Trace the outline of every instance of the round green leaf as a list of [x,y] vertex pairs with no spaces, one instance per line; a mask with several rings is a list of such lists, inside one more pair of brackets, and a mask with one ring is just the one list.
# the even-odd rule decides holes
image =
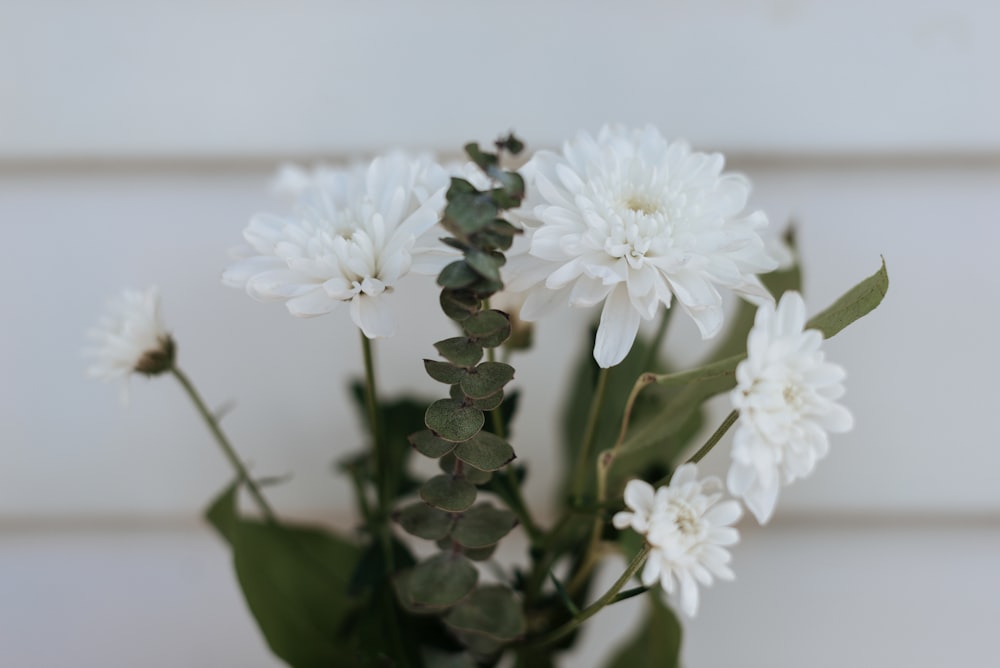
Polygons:
[[438,540],[447,536],[451,529],[454,519],[452,515],[422,502],[416,502],[395,513],[394,518],[404,530],[413,535],[428,540]]
[[[492,472],[481,470],[463,463],[459,465],[457,460],[452,452],[439,459],[439,468],[447,474],[464,478],[469,482],[475,485],[482,485],[488,482],[492,476]],[[457,464],[460,468],[459,472],[455,473]]]
[[422,485],[419,492],[422,499],[430,505],[442,510],[452,512],[461,512],[467,510],[474,503],[477,492],[475,485],[461,477],[444,474],[433,477]]
[[471,439],[458,444],[453,451],[455,457],[477,469],[485,471],[494,471],[501,468],[515,458],[514,450],[505,440],[490,432],[482,431]]
[[485,398],[496,393],[512,380],[514,375],[514,368],[507,364],[498,362],[484,362],[467,370],[456,382],[460,382],[463,392],[469,397],[475,399]]
[[479,636],[496,641],[511,641],[523,635],[525,631],[525,622],[520,602],[512,590],[502,585],[492,585],[479,588],[448,612],[444,619],[446,625],[464,636]]
[[476,342],[466,337],[453,337],[438,342],[434,344],[439,353],[454,364],[465,367],[473,366],[481,360],[483,355],[483,346]]
[[460,601],[472,592],[478,580],[478,571],[474,565],[461,554],[448,551],[440,553],[418,564],[413,568],[405,582],[405,595],[414,607],[429,609],[440,609],[449,607]]
[[[472,400],[472,405],[477,408],[484,411],[491,411],[499,407],[503,403],[504,395],[503,389],[486,397]],[[459,384],[452,387],[458,387],[460,392],[462,390]]]
[[473,294],[465,290],[446,289],[442,290],[439,299],[440,305],[445,314],[450,318],[457,321],[462,321],[466,319],[473,313],[478,311],[480,307],[480,300]]
[[479,279],[480,275],[474,270],[463,260],[457,260],[443,268],[438,277],[437,282],[442,287],[454,289],[459,289],[467,287]]
[[465,374],[465,370],[450,363],[424,359],[425,370],[431,378],[437,381],[451,385],[460,382]]
[[427,427],[446,440],[460,442],[469,439],[481,430],[485,422],[485,418],[482,411],[472,406],[465,406],[462,402],[452,399],[441,399],[431,404],[425,414],[425,423]]
[[442,457],[452,451],[455,447],[455,443],[435,436],[430,430],[423,430],[409,435],[409,441],[416,450],[427,457],[435,459]]
[[491,503],[482,503],[470,508],[458,518],[452,531],[452,539],[467,548],[481,548],[496,544],[517,525],[516,516],[509,511],[496,508]]
[[466,264],[481,276],[493,280],[500,280],[499,268],[504,263],[505,259],[503,255],[498,253],[496,254],[473,250],[466,254]]
[[510,327],[509,316],[501,311],[491,309],[474,314],[461,323],[469,338],[477,341],[482,347],[495,347],[501,344],[510,334]]

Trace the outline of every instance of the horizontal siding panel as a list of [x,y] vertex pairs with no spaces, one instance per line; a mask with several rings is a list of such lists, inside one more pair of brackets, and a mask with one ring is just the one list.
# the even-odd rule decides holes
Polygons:
[[[107,298],[128,286],[161,285],[166,317],[179,343],[179,360],[212,405],[237,402],[224,424],[257,475],[292,475],[291,481],[271,491],[276,505],[290,513],[324,516],[349,504],[348,482],[330,471],[330,463],[359,448],[358,412],[347,404],[346,380],[362,375],[357,332],[344,311],[312,320],[293,319],[277,304],[261,305],[218,281],[250,213],[283,208],[266,195],[267,170],[106,170],[93,173],[82,171],[7,173],[0,180],[0,226],[12,249],[0,269],[0,314],[0,433],[6,464],[0,468],[0,519],[195,514],[232,474],[173,381],[132,379],[130,406],[119,405],[119,389],[84,378],[83,332],[95,322]],[[757,166],[751,168],[757,202],[777,225],[795,216],[805,260],[807,305],[817,312],[886,258],[893,283],[883,307],[830,342],[829,356],[848,370],[846,403],[857,416],[855,431],[833,437],[832,451],[813,478],[784,490],[777,513],[1000,513],[1000,494],[995,473],[1000,467],[1000,425],[989,417],[1000,402],[993,336],[1000,326],[994,303],[1000,275],[994,256],[1000,240],[995,211],[1000,210],[1000,168]],[[577,311],[539,323],[537,352],[514,358],[518,383],[533,393],[522,405],[514,444],[531,469],[528,492],[535,503],[546,503],[555,478],[555,423],[571,357],[579,351],[587,315]],[[419,359],[434,354],[430,344],[452,331],[443,317],[427,317],[436,302],[431,285],[401,289],[399,304],[412,323],[408,341],[398,336],[377,346],[383,389],[436,396],[441,387],[426,378]],[[702,349],[692,323],[678,317],[671,338],[679,359],[695,359]],[[721,472],[726,466],[725,449],[706,458],[706,465]]]
[[3,4],[0,15],[0,160],[96,157],[276,156],[354,152],[395,145],[452,148],[471,137],[486,139],[513,127],[536,145],[554,145],[579,128],[594,129],[607,120],[656,123],[671,135],[685,135],[700,145],[732,151],[806,153],[879,152],[1000,152],[1000,94],[994,70],[1000,59],[1000,4],[973,0],[891,0],[884,2],[789,0],[728,1],[624,0],[613,5],[559,0],[544,3],[515,0],[498,5],[440,0],[426,2],[212,1],[179,0],[156,4],[114,0],[41,2]]

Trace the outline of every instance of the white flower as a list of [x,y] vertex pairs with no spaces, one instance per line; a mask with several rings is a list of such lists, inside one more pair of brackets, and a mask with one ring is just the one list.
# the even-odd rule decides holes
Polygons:
[[95,359],[87,371],[90,376],[106,380],[126,378],[133,372],[154,375],[169,370],[172,365],[174,356],[174,344],[161,319],[159,292],[154,286],[144,291],[128,290],[109,303],[108,312],[100,320],[98,326],[89,331],[89,336],[97,342],[97,346],[86,351]]
[[308,317],[326,314],[345,301],[350,304],[351,318],[368,338],[390,336],[396,327],[387,299],[408,272],[435,273],[449,257],[433,234],[427,234],[439,219],[448,179],[443,169],[428,158],[412,159],[399,153],[376,158],[369,166],[343,169],[318,168],[297,181],[298,206],[295,214],[285,217],[263,214],[254,217],[243,233],[251,248],[222,275],[224,284],[245,288],[250,296],[261,301],[282,300],[294,316]]
[[728,486],[731,493],[742,498],[760,523],[767,523],[773,512],[781,484],[788,484],[811,473],[817,461],[828,453],[828,432],[845,432],[853,426],[853,418],[847,409],[834,402],[844,394],[842,367],[825,361],[821,350],[822,334],[816,330],[805,330],[806,312],[802,297],[796,292],[785,292],[776,309],[768,305],[759,308],[747,345],[748,357],[737,366],[737,386],[731,393],[732,404],[739,411],[732,451],[732,463],[728,475]]
[[673,297],[695,321],[704,339],[716,335],[722,327],[723,311],[719,285],[753,300],[772,300],[755,275],[775,268],[777,264],[766,252],[759,230],[768,224],[763,212],[743,213],[751,184],[742,176],[721,173],[725,159],[719,154],[693,153],[684,141],[668,142],[652,125],[640,130],[606,125],[595,138],[584,132],[565,144],[562,155],[547,151],[536,153],[523,169],[528,181],[528,199],[521,212],[530,242],[527,254],[512,258],[505,272],[511,291],[531,290],[522,315],[530,321],[547,312],[554,301],[587,307],[604,302],[593,356],[604,369],[620,362],[630,350],[642,319],[653,319],[661,303],[670,308]]
[[717,477],[710,477],[698,481],[696,464],[684,464],[677,469],[668,485],[654,491],[651,485],[641,480],[632,480],[626,486],[623,499],[631,510],[617,513],[613,518],[613,525],[620,530],[629,527],[644,535],[651,549],[641,574],[641,581],[646,587],[659,583],[668,595],[679,595],[681,609],[689,616],[696,615],[699,599],[698,583],[708,586],[713,582],[713,576],[729,581],[735,577],[728,564],[732,556],[726,548],[738,542],[738,531],[731,526],[743,514],[739,505],[734,499],[720,502],[722,483]]

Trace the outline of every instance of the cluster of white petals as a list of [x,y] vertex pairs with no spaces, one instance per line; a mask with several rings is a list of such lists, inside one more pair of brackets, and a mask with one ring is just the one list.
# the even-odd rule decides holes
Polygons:
[[694,319],[704,339],[717,335],[723,325],[722,286],[758,303],[772,300],[755,275],[773,270],[778,264],[766,251],[760,232],[768,223],[763,212],[744,213],[750,190],[748,179],[736,174],[723,173],[723,156],[693,152],[684,141],[669,142],[652,126],[634,130],[611,124],[603,128],[595,138],[584,132],[564,145],[562,153],[538,151],[524,167],[529,197],[521,210],[528,240],[527,253],[511,258],[504,273],[509,291],[530,291],[521,315],[529,321],[541,316],[557,303],[588,307],[604,302],[594,352],[595,361],[604,369],[620,362],[633,345],[641,320],[653,319],[661,305],[670,308],[673,298]]
[[625,486],[624,499],[629,510],[617,513],[613,518],[613,525],[619,529],[631,528],[644,536],[651,549],[641,574],[642,585],[652,586],[658,582],[667,593],[678,595],[681,608],[688,617],[696,614],[699,601],[698,583],[709,586],[716,578],[732,580],[734,575],[728,565],[731,555],[726,548],[738,542],[738,531],[732,526],[743,514],[740,505],[733,499],[722,501],[722,482],[714,476],[698,481],[696,464],[684,464],[676,470],[669,484],[654,491],[652,486],[642,480],[632,480]]
[[759,308],[747,344],[747,358],[737,366],[737,386],[731,393],[732,404],[739,412],[732,449],[732,462],[727,481],[731,493],[742,498],[760,523],[766,523],[772,515],[781,486],[811,473],[817,461],[828,453],[828,432],[845,432],[853,426],[853,418],[847,409],[835,402],[845,392],[841,382],[845,376],[844,368],[826,361],[821,350],[822,334],[816,330],[805,330],[806,312],[803,300],[797,292],[785,292],[776,308],[766,305]]
[[134,372],[150,374],[166,371],[173,359],[173,343],[161,317],[159,291],[153,286],[144,291],[126,290],[110,302],[107,311],[96,327],[87,332],[97,345],[86,352],[94,359],[87,372],[90,376],[106,380],[126,378]]
[[367,165],[339,169],[324,167],[307,172],[286,169],[276,187],[297,200],[294,214],[286,216],[262,214],[253,217],[243,234],[250,247],[240,252],[241,257],[224,272],[223,283],[245,289],[251,297],[263,301],[283,301],[293,315],[305,318],[328,313],[342,303],[349,303],[352,320],[370,338],[391,336],[396,325],[388,300],[401,279],[411,272],[435,274],[449,257],[431,230],[439,219],[448,180],[445,170],[428,157],[414,158],[396,153],[379,157]]

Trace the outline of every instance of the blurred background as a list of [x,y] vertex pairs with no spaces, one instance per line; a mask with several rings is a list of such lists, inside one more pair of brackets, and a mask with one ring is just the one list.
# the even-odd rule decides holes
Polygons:
[[[738,579],[706,591],[698,617],[686,625],[685,665],[768,667],[988,665],[1000,612],[1000,432],[992,413],[1000,402],[996,345],[1000,234],[1000,4],[986,0],[843,2],[797,0],[412,2],[174,0],[168,3],[38,1],[0,4],[0,230],[7,245],[0,279],[0,666],[276,666],[242,602],[225,548],[199,517],[209,498],[230,480],[230,471],[174,381],[133,378],[126,407],[119,388],[85,378],[84,334],[122,287],[160,286],[182,365],[212,405],[234,404],[224,425],[256,474],[291,476],[269,494],[283,514],[350,528],[349,494],[330,464],[360,444],[359,422],[344,389],[362,371],[358,334],[345,311],[303,321],[221,285],[219,277],[251,214],[285,209],[267,188],[281,162],[344,161],[396,146],[455,156],[463,143],[514,129],[533,148],[547,148],[610,121],[657,125],[667,137],[687,137],[697,150],[720,151],[756,185],[753,201],[779,229],[796,219],[809,310],[818,311],[886,260],[892,284],[882,307],[828,343],[829,358],[848,368],[846,403],[857,417],[854,432],[839,436],[812,478],[784,490],[774,520],[764,529],[745,519],[733,563]],[[536,351],[513,359],[526,396],[513,444],[531,469],[527,493],[544,508],[555,476],[555,424],[570,362],[582,350],[587,313],[567,313],[539,323]],[[439,393],[418,362],[449,331],[428,286],[403,301],[414,327],[377,347],[380,380],[387,393]],[[567,666],[596,666],[638,611],[624,604],[603,612]],[[702,349],[691,324],[677,318],[667,344],[676,360],[696,359]],[[725,471],[725,450],[705,460],[711,470]]]

